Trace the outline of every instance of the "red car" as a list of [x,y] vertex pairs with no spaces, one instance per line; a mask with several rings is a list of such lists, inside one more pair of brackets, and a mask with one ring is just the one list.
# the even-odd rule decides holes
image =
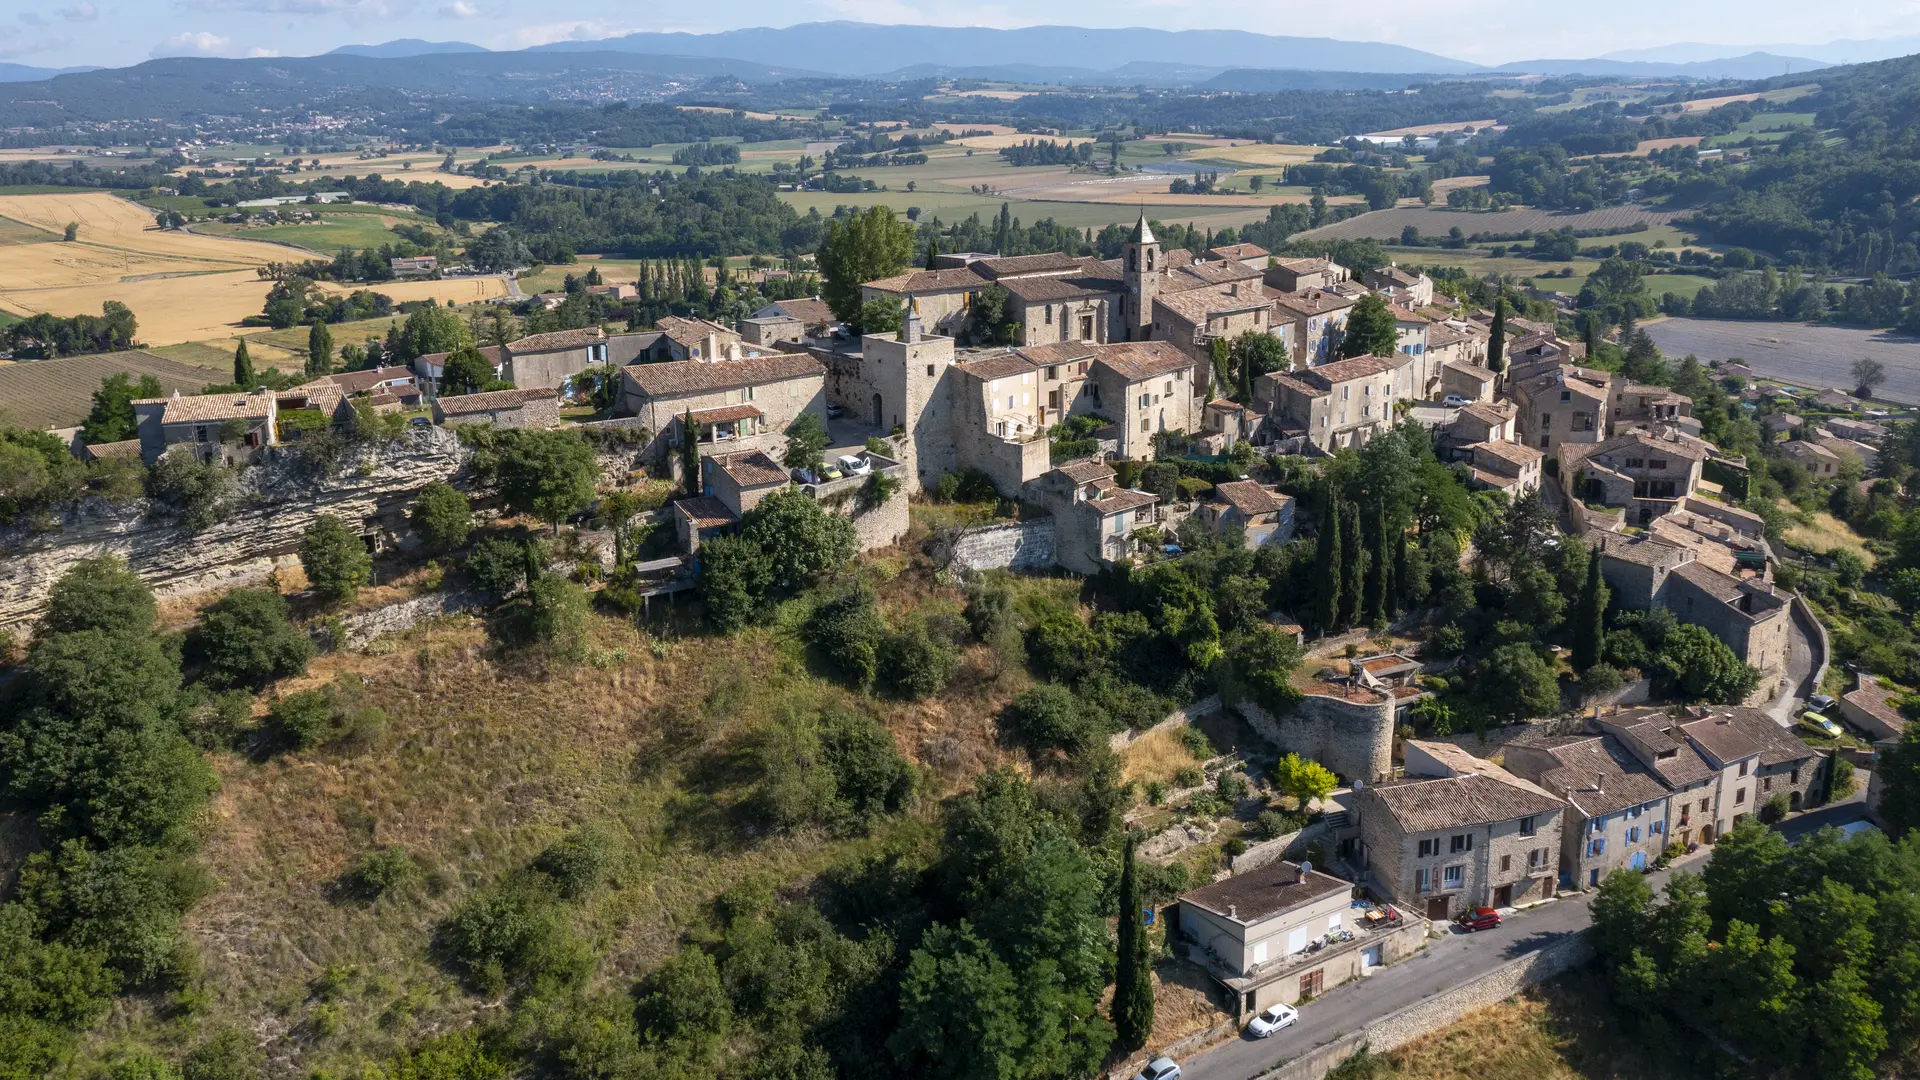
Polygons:
[[1480,907],[1463,914],[1454,921],[1465,933],[1494,928],[1502,924],[1502,916],[1494,908]]

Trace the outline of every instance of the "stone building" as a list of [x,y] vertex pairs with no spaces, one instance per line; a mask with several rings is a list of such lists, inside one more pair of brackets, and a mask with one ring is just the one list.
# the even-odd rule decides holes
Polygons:
[[1295,498],[1252,480],[1241,480],[1218,484],[1209,498],[1200,504],[1197,516],[1215,536],[1232,527],[1242,528],[1246,547],[1252,550],[1269,543],[1285,543],[1293,537]]
[[1407,777],[1367,785],[1353,794],[1353,812],[1362,836],[1362,854],[1375,886],[1399,903],[1440,922],[1479,906],[1502,907],[1545,899],[1553,895],[1565,802],[1541,787],[1448,744],[1409,740],[1405,745]]
[[589,368],[611,364],[607,334],[599,326],[591,328],[533,335],[508,344],[501,349],[501,377],[521,390],[555,390]]
[[1839,704],[1839,711],[1844,720],[1865,732],[1877,742],[1901,740],[1909,721],[1893,702],[1896,692],[1871,674],[1861,673],[1856,676],[1858,684],[1855,689],[1844,694]]
[[441,425],[477,423],[507,428],[551,428],[560,423],[559,403],[554,390],[547,388],[506,390],[436,398],[433,405],[434,423]]
[[1480,365],[1459,360],[1448,360],[1440,364],[1440,390],[1442,395],[1456,395],[1469,401],[1479,403],[1492,401],[1499,381],[1498,374]]
[[1574,476],[1574,490],[1587,502],[1626,509],[1632,524],[1643,525],[1678,508],[1682,502],[1695,494],[1712,447],[1708,443],[1664,424],[1615,436],[1588,449],[1568,449],[1562,456],[1563,475]]
[[243,464],[256,460],[264,448],[277,444],[277,395],[271,391],[260,390],[250,393],[181,395],[132,401],[141,456],[148,465],[176,447],[185,446],[200,460],[230,465]]
[[1425,274],[1403,270],[1393,265],[1379,269],[1366,271],[1362,279],[1367,288],[1384,294],[1392,301],[1410,308],[1417,308],[1433,302],[1434,288],[1432,280]]
[[1027,497],[1051,513],[1055,523],[1055,557],[1060,566],[1072,572],[1091,575],[1131,558],[1139,551],[1134,531],[1158,526],[1158,497],[1148,492],[1118,487],[1111,467],[1095,461],[1081,461],[1051,469],[1024,486]]
[[[1561,890],[1596,887],[1613,869],[1645,870],[1667,846],[1673,795],[1664,781],[1638,759],[1620,737],[1610,733],[1559,736],[1527,736],[1506,745],[1504,761],[1508,769],[1535,782],[1567,802],[1558,852],[1557,873]],[[1684,745],[1656,733],[1665,754],[1682,755],[1706,777],[1705,764]]]
[[813,357],[804,353],[783,353],[732,360],[632,364],[621,369],[620,413],[638,418],[652,437],[644,452],[659,462],[687,439],[689,425],[702,453],[765,450],[784,445],[785,431],[802,413],[810,412],[826,423],[825,368]]
[[1523,365],[1514,363],[1508,371],[1507,387],[1519,407],[1519,432],[1524,442],[1552,457],[1560,457],[1563,444],[1581,445],[1602,443],[1606,437],[1611,375],[1562,363]]
[[1692,399],[1665,387],[1623,382],[1613,386],[1612,420],[1613,430],[1617,433],[1631,426],[1658,423],[1672,424],[1682,419],[1691,417]]
[[655,363],[739,359],[744,342],[741,334],[730,328],[705,319],[669,316],[657,321],[656,328],[660,335],[651,342],[644,362]]
[[1509,501],[1539,489],[1544,453],[1516,442],[1495,440],[1471,444],[1463,448],[1471,454],[1471,486],[1501,492]]
[[1276,259],[1264,270],[1264,280],[1266,284],[1282,292],[1291,293],[1327,288],[1351,280],[1351,272],[1346,268],[1323,257]]
[[1791,626],[1791,594],[1774,586],[1763,570],[1747,572],[1737,560],[1734,574],[1709,566],[1692,548],[1650,537],[1634,537],[1619,533],[1589,531],[1583,539],[1600,550],[1603,576],[1619,606],[1641,610],[1656,606],[1668,607],[1680,621],[1702,625],[1728,646],[1740,658],[1762,672],[1758,695],[1770,698],[1786,670]]
[[1270,438],[1297,453],[1309,446],[1324,454],[1344,447],[1357,447],[1390,429],[1396,421],[1393,410],[1395,371],[1392,359],[1381,357],[1359,357],[1286,373],[1273,372],[1261,376],[1255,383],[1256,406],[1265,409]]
[[[1355,298],[1326,289],[1317,287],[1297,292],[1276,290],[1270,286],[1267,294],[1273,305],[1272,326],[1286,344],[1289,358],[1295,367],[1320,365],[1336,360]],[[1274,279],[1271,270],[1268,276],[1269,284]]]

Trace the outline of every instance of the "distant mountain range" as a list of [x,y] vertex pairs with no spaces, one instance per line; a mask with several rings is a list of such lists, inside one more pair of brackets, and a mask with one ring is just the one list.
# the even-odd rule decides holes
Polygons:
[[1726,58],[1743,51],[1809,58],[1819,63],[1830,65],[1863,63],[1920,53],[1920,34],[1872,41],[1853,39],[1836,40],[1822,44],[1780,44],[1745,46],[1734,46],[1687,42],[1648,48],[1615,51],[1604,54],[1601,59],[1671,63],[1688,63]]
[[327,55],[351,55],[378,58],[403,58],[416,56],[489,52],[485,47],[463,42],[432,42],[409,37],[378,44],[345,45],[330,51]]
[[1760,79],[1815,70],[1832,65],[1803,57],[1778,55],[1767,52],[1752,52],[1744,55],[1689,61],[1624,60],[1604,58],[1524,61],[1502,65],[1492,70],[1520,74],[1558,75],[1688,77],[1704,79]]
[[55,69],[30,66],[7,62],[0,62],[0,83],[27,82],[43,81],[64,74],[102,70],[96,67],[78,67]]

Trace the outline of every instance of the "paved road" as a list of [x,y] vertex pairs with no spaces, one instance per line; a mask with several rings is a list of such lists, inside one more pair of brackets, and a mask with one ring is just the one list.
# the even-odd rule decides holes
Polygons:
[[1795,386],[1852,388],[1851,364],[1863,357],[1877,359],[1885,365],[1887,377],[1875,396],[1893,402],[1920,403],[1920,342],[1883,331],[1779,322],[1668,318],[1642,324],[1662,352],[1671,358],[1692,354],[1702,361],[1740,359],[1759,373]]
[[1794,606],[1790,612],[1788,660],[1786,674],[1787,689],[1768,709],[1769,714],[1782,728],[1791,728],[1799,708],[1817,689],[1812,682],[1817,634],[1807,623],[1799,608]]

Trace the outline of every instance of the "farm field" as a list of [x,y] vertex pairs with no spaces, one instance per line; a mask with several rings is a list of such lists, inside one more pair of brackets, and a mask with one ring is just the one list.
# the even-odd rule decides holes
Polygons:
[[265,226],[243,226],[214,222],[193,226],[195,234],[277,243],[301,248],[329,257],[341,248],[375,248],[400,240],[389,228],[397,223],[424,224],[423,219],[386,214],[351,213],[347,214],[323,214],[318,222]]
[[[1598,263],[1587,258],[1564,263],[1545,262],[1528,258],[1510,257],[1493,258],[1475,249],[1459,252],[1445,249],[1401,247],[1387,244],[1384,249],[1403,265],[1458,267],[1475,277],[1492,273],[1524,279],[1533,278],[1536,288],[1572,296],[1577,295]],[[1657,297],[1667,292],[1672,292],[1690,299],[1694,293],[1712,284],[1711,279],[1693,275],[1650,274],[1646,279],[1648,292]],[[1569,267],[1575,272],[1569,277],[1548,277],[1540,276]]]
[[1304,239],[1398,238],[1407,225],[1415,226],[1424,235],[1445,235],[1456,225],[1470,236],[1476,233],[1515,234],[1531,230],[1536,233],[1568,228],[1579,230],[1626,228],[1635,224],[1664,225],[1679,215],[1675,212],[1651,210],[1636,206],[1608,207],[1584,213],[1568,213],[1540,210],[1466,211],[1415,206],[1374,211],[1301,234]]
[[470,303],[507,295],[508,289],[505,280],[498,275],[440,280],[393,281],[355,284],[321,283],[321,288],[329,292],[343,294],[361,290],[369,290],[387,295],[397,304],[413,301],[435,300],[443,305]]
[[104,378],[125,371],[136,381],[145,374],[157,377],[164,395],[177,390],[191,395],[212,381],[204,368],[140,350],[14,363],[0,362],[0,420],[34,429],[73,427],[84,421],[91,408],[91,398]]
[[1851,364],[1862,358],[1876,359],[1886,366],[1886,382],[1875,389],[1876,397],[1907,404],[1920,404],[1920,341],[1885,331],[1785,322],[1675,318],[1651,321],[1643,324],[1661,350],[1670,356],[1693,355],[1703,361],[1739,359],[1759,373],[1797,386],[1846,387],[1852,384]]

